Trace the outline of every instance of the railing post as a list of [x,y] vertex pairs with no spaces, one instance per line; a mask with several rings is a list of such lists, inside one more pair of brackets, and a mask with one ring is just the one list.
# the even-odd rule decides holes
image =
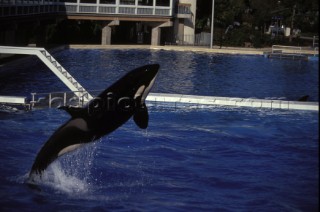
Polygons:
[[49,93],[49,108],[51,108],[51,93]]
[[96,8],[96,13],[98,14],[99,13],[100,1],[101,0],[97,0],[96,5],[97,5]]
[[30,103],[31,107],[31,109],[34,107],[35,103],[35,97],[36,93],[31,93],[32,97],[32,99]]
[[77,10],[76,8],[78,14],[80,11],[80,0],[77,0]]
[[81,101],[82,97],[80,95],[78,99],[79,100],[78,104],[80,107],[81,103],[82,99]]
[[63,99],[64,103],[63,101],[63,106],[66,106],[66,92],[64,92],[64,101]]
[[138,0],[135,0],[135,15],[139,14],[138,13]]
[[116,0],[116,9],[115,13],[118,14],[119,14],[119,10],[120,0]]

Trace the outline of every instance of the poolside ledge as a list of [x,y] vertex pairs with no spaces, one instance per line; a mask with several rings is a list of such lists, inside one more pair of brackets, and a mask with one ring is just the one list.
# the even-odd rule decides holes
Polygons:
[[319,102],[303,102],[295,101],[273,100],[262,99],[244,98],[223,97],[209,96],[198,96],[192,95],[174,94],[154,93],[150,93],[146,100],[149,102],[162,102],[171,103],[176,106],[179,104],[207,105],[218,106],[223,106],[246,107],[263,108],[274,109],[297,110],[319,111]]
[[[157,50],[180,51],[188,51],[197,52],[210,53],[225,54],[248,55],[259,55],[264,56],[266,52],[269,52],[273,49],[269,48],[256,48],[234,47],[225,47],[215,46],[211,49],[205,46],[177,46],[173,45],[161,46],[139,45],[79,45],[74,44],[70,45],[64,46],[64,48],[79,49],[120,49],[124,50],[129,49],[146,49]],[[301,50],[301,54],[308,55],[314,55],[315,51],[308,48],[302,48]]]

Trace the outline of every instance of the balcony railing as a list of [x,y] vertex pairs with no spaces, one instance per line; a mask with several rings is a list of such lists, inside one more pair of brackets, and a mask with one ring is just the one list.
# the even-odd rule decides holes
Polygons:
[[134,4],[135,5],[125,4],[95,3],[84,3],[62,2],[58,0],[0,0],[0,17],[8,17],[13,16],[28,15],[48,13],[55,13],[78,14],[89,14],[112,15],[127,15],[150,16],[163,16],[167,17],[172,16],[172,11],[173,9],[172,4],[172,0],[169,6],[144,5]]
[[192,16],[191,8],[191,4],[178,4],[176,8],[176,14],[178,18],[191,18]]

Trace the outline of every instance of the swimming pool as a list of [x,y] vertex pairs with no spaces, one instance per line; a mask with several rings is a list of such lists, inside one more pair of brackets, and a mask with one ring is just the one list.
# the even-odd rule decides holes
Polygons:
[[[153,92],[232,97],[248,98],[253,97],[263,99],[275,99],[296,100],[302,96],[309,95],[311,101],[319,101],[319,74],[318,61],[301,61],[270,59],[259,56],[237,55],[227,55],[193,52],[184,52],[160,50],[149,50],[133,49],[129,50],[79,49],[68,49],[57,53],[53,56],[88,90],[103,90],[129,70],[146,64],[159,63],[161,67]],[[3,77],[3,82],[9,82],[0,84],[0,90],[2,94],[28,95],[32,92],[46,92],[63,91],[67,89],[39,59],[31,60],[38,63],[11,68],[13,70],[20,69],[18,73]],[[35,81],[41,82],[41,88]]]
[[[24,183],[37,152],[54,130],[69,118],[67,114],[57,110],[39,110],[23,113],[0,113],[0,139],[2,146],[0,153],[1,164],[0,205],[1,210],[25,210],[29,211],[42,210],[94,210],[183,211],[187,210],[228,211],[318,211],[319,186],[318,113],[314,112],[222,107],[182,107],[178,108],[160,104],[156,105],[149,104],[150,124],[148,130],[140,130],[131,120],[113,133],[97,142],[64,157],[53,164],[46,173],[40,191],[31,189]],[[88,89],[103,89],[127,71],[144,63],[153,63],[160,60],[163,73],[159,76],[154,92],[171,92],[191,94],[214,95],[213,86],[226,94],[255,96],[261,98],[296,98],[299,94],[291,91],[307,92],[311,97],[315,85],[306,84],[304,88],[287,89],[294,85],[281,86],[282,90],[270,88],[263,94],[256,92],[247,94],[247,90],[251,85],[238,86],[240,90],[224,89],[210,83],[217,77],[207,76],[208,72],[220,78],[220,86],[230,87],[234,83],[222,82],[222,79],[234,81],[242,75],[226,69],[214,74],[207,69],[192,70],[196,67],[206,67],[202,62],[196,66],[176,61],[199,56],[216,61],[211,64],[228,63],[229,60],[238,60],[236,56],[207,55],[203,54],[163,51],[135,50],[124,51],[114,50],[71,50],[58,53],[55,57]],[[8,75],[1,79],[1,92],[11,94],[32,92],[39,88],[44,92],[66,89],[57,79],[39,63],[35,66],[24,68],[15,77]],[[316,75],[313,64],[300,61],[296,65],[302,73],[296,71],[292,79],[302,75],[300,81],[309,80],[313,83],[318,81],[309,77]],[[240,56],[238,67],[255,60],[285,67],[292,65],[281,65],[281,61],[269,61],[264,58],[249,56]],[[276,77],[276,70],[271,70],[273,76],[272,80],[260,76],[260,82],[265,82],[261,87],[267,88],[267,84],[276,80],[283,80],[283,73]],[[276,69],[280,72],[292,73],[287,70]],[[180,75],[176,67],[184,71]],[[205,80],[204,85],[196,80]],[[243,74],[250,78],[251,74]],[[100,65],[95,61],[102,61]],[[192,64],[197,63],[197,58]]]

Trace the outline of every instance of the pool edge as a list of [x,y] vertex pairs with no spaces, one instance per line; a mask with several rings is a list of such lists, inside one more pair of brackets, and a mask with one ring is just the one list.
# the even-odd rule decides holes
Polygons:
[[171,103],[175,105],[180,104],[204,105],[211,106],[223,106],[246,107],[258,108],[273,109],[298,110],[315,111],[319,112],[319,102],[305,102],[295,101],[275,100],[261,99],[247,98],[229,97],[207,96],[186,95],[182,94],[153,93],[150,93],[145,101],[150,102],[162,102]]

